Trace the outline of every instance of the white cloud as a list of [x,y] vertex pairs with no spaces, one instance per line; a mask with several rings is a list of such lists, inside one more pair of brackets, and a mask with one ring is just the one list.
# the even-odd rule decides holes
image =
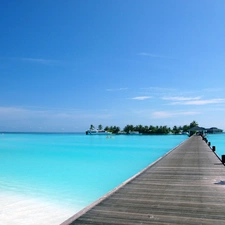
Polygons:
[[174,88],[157,87],[141,87],[143,88],[139,88],[143,91],[145,91],[146,94],[154,96],[159,96],[157,97],[161,96],[159,97],[163,96],[167,96],[176,95],[174,94],[178,92],[178,90]]
[[0,107],[0,114],[4,114],[4,113],[6,114],[11,113],[22,112],[25,110],[21,108],[11,107]]
[[97,117],[98,118],[103,118],[103,119],[111,117],[111,113],[106,112],[102,113],[99,113],[100,111],[102,112],[101,109],[95,110],[97,111],[92,111],[92,113],[86,112],[82,110],[74,109],[63,109],[51,108],[53,109],[47,108],[43,109],[37,108],[32,109],[28,108],[16,107],[0,107],[0,121],[5,121],[25,119],[27,120],[31,119],[37,119],[52,120],[56,119],[59,120],[69,119],[73,120],[80,119]]
[[169,104],[172,105],[199,105],[216,104],[225,102],[225,98],[220,98],[206,99],[202,99],[202,97],[201,96],[193,97],[173,96],[175,97],[163,97],[162,100],[173,101]]
[[31,62],[44,64],[48,65],[57,63],[60,61],[54,60],[43,59],[37,58],[21,58],[22,62],[23,61]]
[[178,96],[174,97],[165,97],[161,98],[164,100],[179,101],[183,101],[198,100],[202,98],[200,96],[196,97],[187,97]]
[[41,117],[46,115],[47,113],[47,111],[43,110],[32,110],[20,107],[0,107],[0,114],[1,118],[16,118],[16,119],[32,117]]
[[131,98],[133,100],[143,100],[150,99],[152,97],[150,96],[139,96]]
[[121,91],[128,90],[128,88],[119,88],[115,89],[106,89],[106,91]]
[[158,112],[153,112],[152,114],[153,118],[166,118],[171,117],[171,113],[162,111],[156,111]]
[[202,90],[204,91],[202,92],[222,92],[223,90],[223,88],[207,88]]
[[174,102],[170,104],[174,105],[203,105],[212,104],[216,104],[225,102],[225,99],[221,98],[216,98],[218,99],[214,99],[200,100],[184,101]]
[[170,58],[162,55],[160,55],[150,53],[142,52],[140,53],[138,53],[138,55],[143,56],[155,58]]
[[169,91],[173,91],[177,89],[173,88],[169,88],[159,87],[153,86],[155,87],[145,87],[140,89],[154,90],[157,90],[166,91],[164,90]]
[[200,112],[190,111],[175,112],[159,111],[155,111],[157,112],[153,112],[152,115],[153,118],[169,118],[177,116],[193,115],[200,114]]

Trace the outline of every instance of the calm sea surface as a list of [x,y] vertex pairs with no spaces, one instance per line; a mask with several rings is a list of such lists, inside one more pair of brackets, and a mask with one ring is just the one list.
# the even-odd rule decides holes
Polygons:
[[[0,217],[1,224],[58,224],[111,190],[153,162],[189,137],[183,135],[148,136],[142,135],[120,135],[107,137],[81,134],[19,134],[5,133],[7,134],[0,134]],[[209,137],[213,145],[219,145],[219,140]],[[225,146],[224,141],[221,145]]]
[[221,155],[225,155],[225,133],[221,133],[223,134],[208,134],[207,137],[208,141],[211,142],[211,146],[215,146],[216,147],[216,151],[217,155],[221,158]]

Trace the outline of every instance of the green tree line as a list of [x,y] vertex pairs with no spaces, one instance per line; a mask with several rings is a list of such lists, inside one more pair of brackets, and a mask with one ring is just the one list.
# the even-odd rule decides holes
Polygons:
[[[170,134],[168,133],[178,134],[181,132],[188,132],[189,129],[193,127],[198,126],[198,124],[196,121],[192,121],[189,125],[178,126],[174,126],[171,128],[165,125],[166,126],[155,126],[151,125],[147,126],[139,125],[134,126],[132,125],[127,125],[121,130],[120,127],[116,126],[107,126],[103,129],[106,131],[113,132],[111,133],[118,134],[120,131],[127,133],[136,131],[143,134]],[[99,130],[102,130],[103,128],[104,127],[100,124],[98,127]],[[95,128],[92,124],[90,127],[90,129],[94,129]]]

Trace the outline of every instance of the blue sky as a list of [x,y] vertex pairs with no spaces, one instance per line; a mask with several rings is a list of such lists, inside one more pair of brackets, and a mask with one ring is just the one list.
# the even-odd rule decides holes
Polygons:
[[225,129],[225,9],[225,1],[221,0],[122,0],[68,0],[64,1],[46,0],[29,0],[11,1],[1,0],[0,17],[0,89],[0,131],[63,131],[68,132],[85,131],[90,125],[117,126],[123,127],[128,124],[137,125],[166,125],[171,126],[188,124],[194,120],[198,122],[200,126],[208,127],[215,126]]

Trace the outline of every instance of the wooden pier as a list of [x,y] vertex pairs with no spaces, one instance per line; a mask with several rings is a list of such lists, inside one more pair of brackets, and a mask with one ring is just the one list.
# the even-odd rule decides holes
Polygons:
[[225,167],[204,140],[199,136],[193,136],[171,151],[166,155],[137,175],[94,203],[67,220],[61,225],[79,225],[83,224],[106,225],[136,225],[140,224],[171,225],[194,225],[198,224],[217,225],[225,225]]

